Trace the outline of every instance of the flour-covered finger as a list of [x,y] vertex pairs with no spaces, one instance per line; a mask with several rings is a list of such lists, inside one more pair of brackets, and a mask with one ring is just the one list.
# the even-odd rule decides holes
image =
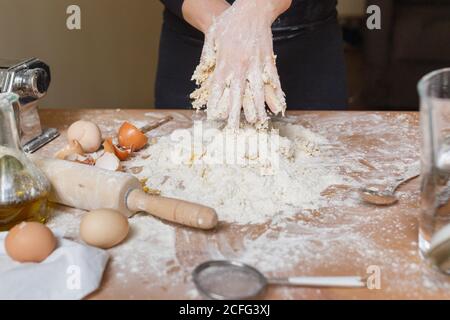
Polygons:
[[266,83],[265,88],[265,99],[268,106],[272,113],[276,115],[280,113],[284,114],[285,108],[285,103],[284,98],[282,99],[277,95],[276,90],[272,85]]
[[264,83],[261,74],[256,75],[254,72],[253,75],[249,77],[249,83],[251,90],[255,107],[256,114],[258,123],[262,123],[268,119],[265,105],[265,100]]
[[[207,105],[207,109],[210,110],[215,119],[227,119],[228,115],[229,105],[229,100],[226,96],[223,97],[226,90],[230,85],[233,78],[232,74],[225,76],[223,70],[227,70],[222,66],[215,70],[213,77],[211,78],[209,96]],[[228,103],[228,105],[225,104]]]
[[212,110],[213,109],[217,108],[217,105],[219,101],[223,94],[225,87],[225,83],[221,82],[217,83],[217,82],[211,84],[209,89],[208,96],[207,108]]
[[277,69],[275,63],[275,56],[271,59],[267,59],[266,64],[264,69],[265,91],[265,99],[268,106],[271,111],[275,114],[281,113],[284,115],[286,108],[285,94],[282,90],[280,81]]
[[216,120],[225,120],[228,118],[231,105],[231,91],[230,87],[226,87],[224,91],[222,96],[219,101],[216,110]]
[[240,118],[242,106],[243,93],[244,81],[239,82],[235,82],[231,84],[230,91],[230,104],[231,102],[229,113],[227,127],[233,129],[239,129]]
[[246,81],[246,87],[244,92],[243,101],[243,107],[245,116],[248,123],[252,124],[256,123],[257,119],[256,108],[254,103],[253,94],[250,85],[248,81]]

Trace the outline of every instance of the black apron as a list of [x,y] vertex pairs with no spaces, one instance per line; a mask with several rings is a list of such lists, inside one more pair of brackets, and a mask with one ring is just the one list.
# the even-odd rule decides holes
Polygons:
[[[277,57],[277,65],[283,90],[286,94],[288,110],[308,109],[313,110],[338,110],[347,108],[347,96],[345,66],[343,51],[343,43],[341,31],[337,21],[336,0],[293,0],[292,6],[274,22],[272,29],[274,40],[274,50]],[[203,45],[203,34],[178,17],[166,8],[164,12],[164,20],[160,42],[158,67],[155,92],[155,102],[156,108],[191,108],[190,93],[195,90],[195,83],[190,80],[195,68],[199,62]]]

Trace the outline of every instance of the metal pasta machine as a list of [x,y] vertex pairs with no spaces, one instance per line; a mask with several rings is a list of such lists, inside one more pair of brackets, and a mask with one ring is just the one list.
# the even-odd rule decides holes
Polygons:
[[21,60],[0,59],[0,93],[13,92],[20,96],[19,103],[15,105],[16,120],[20,130],[22,147],[25,152],[33,152],[40,148],[60,135],[55,128],[42,128],[38,112],[38,101],[45,96],[49,87],[51,79],[50,70],[49,66],[36,58]]

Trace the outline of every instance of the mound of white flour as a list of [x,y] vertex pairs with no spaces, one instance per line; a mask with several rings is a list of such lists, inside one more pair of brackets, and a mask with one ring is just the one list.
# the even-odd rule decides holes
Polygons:
[[272,130],[266,131],[258,131],[252,128],[244,128],[236,132],[219,130],[213,125],[205,123],[196,123],[192,128],[174,131],[171,135],[161,137],[153,144],[138,156],[126,163],[127,169],[132,169],[139,178],[148,179],[146,183],[149,188],[160,190],[163,195],[200,203],[216,209],[221,221],[239,224],[263,224],[277,215],[294,215],[304,209],[317,209],[326,204],[326,199],[321,196],[321,192],[333,185],[344,183],[344,177],[340,176],[335,165],[326,165],[326,160],[320,156],[322,147],[326,147],[328,143],[326,139],[298,125],[284,124]]

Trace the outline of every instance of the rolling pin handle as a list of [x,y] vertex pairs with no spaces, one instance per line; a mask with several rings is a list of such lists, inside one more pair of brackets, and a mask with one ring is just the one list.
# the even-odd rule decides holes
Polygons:
[[206,229],[204,230],[212,229],[217,226],[218,221],[217,214],[214,209],[198,204],[176,199],[150,195],[139,189],[135,189],[128,193],[126,201],[128,208],[133,212],[143,211],[165,220],[195,228]]

